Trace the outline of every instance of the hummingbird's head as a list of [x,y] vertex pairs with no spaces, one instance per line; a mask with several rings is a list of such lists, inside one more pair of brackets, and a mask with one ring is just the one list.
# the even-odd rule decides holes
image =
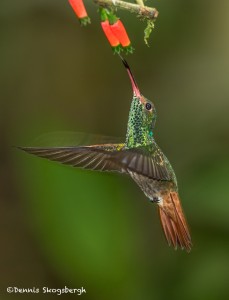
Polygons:
[[152,142],[153,134],[153,130],[155,126],[156,118],[156,110],[154,104],[149,100],[141,94],[130,68],[126,61],[120,56],[125,67],[126,68],[131,81],[133,92],[133,98],[130,111],[128,124],[127,139],[127,144],[134,147],[148,144]]

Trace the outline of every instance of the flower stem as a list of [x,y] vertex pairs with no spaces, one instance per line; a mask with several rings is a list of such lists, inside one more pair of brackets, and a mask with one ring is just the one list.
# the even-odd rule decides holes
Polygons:
[[114,5],[113,1],[112,3],[112,0],[93,0],[95,4],[99,5],[100,7],[109,8],[117,8],[125,10],[138,14],[138,15],[148,19],[155,20],[158,16],[159,13],[158,12],[155,8],[144,6],[137,4],[132,3],[123,1],[121,0],[116,0]]

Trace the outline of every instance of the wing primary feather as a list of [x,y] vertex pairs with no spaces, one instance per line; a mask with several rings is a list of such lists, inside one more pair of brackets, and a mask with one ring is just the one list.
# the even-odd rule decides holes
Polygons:
[[88,161],[88,163],[84,165],[84,168],[88,168],[89,166],[93,164],[98,157],[98,155],[93,155],[92,159]]
[[57,161],[63,164],[70,165],[74,167],[86,168],[88,169],[104,171],[113,171],[124,172],[124,170],[120,163],[115,162],[113,159],[114,153],[119,153],[120,149],[125,145],[119,144],[102,144],[100,145],[96,145],[73,147],[75,146],[67,147],[53,147],[47,148],[35,147],[17,147],[20,149],[28,153],[44,158],[51,160]]

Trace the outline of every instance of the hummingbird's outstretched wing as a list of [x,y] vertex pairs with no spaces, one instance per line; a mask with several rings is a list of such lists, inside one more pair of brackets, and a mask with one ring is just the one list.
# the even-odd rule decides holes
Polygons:
[[115,160],[111,158],[113,158],[113,154],[121,150],[124,146],[124,144],[101,144],[103,145],[98,145],[70,147],[17,147],[22,150],[28,153],[57,162],[75,167],[78,167],[86,169],[105,171],[111,171],[126,172],[122,168],[120,164],[116,164]]
[[125,144],[99,144],[101,145],[61,147],[17,147],[20,149],[28,153],[57,162],[75,167],[94,170],[105,171],[116,171],[124,173],[134,172],[156,180],[164,180],[168,181],[172,180],[168,167],[165,162],[161,160],[161,152],[155,152],[153,156],[142,147],[130,149],[125,149]]
[[59,147],[17,147],[20,149],[28,153],[57,162],[75,167],[94,170],[105,171],[116,171],[124,173],[129,173],[129,171],[157,180],[163,180],[168,181],[173,180],[169,162],[162,156],[163,154],[159,148],[154,148],[153,152],[143,147],[138,147],[130,149],[126,149],[124,144],[95,144],[97,145],[83,146]]

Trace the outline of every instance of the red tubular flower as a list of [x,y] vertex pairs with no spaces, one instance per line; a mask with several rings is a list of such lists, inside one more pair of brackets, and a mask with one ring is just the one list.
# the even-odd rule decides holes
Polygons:
[[83,2],[83,0],[69,0],[69,3],[73,9],[75,13],[79,19],[81,24],[84,25],[88,25],[86,24],[90,23],[90,18],[89,18]]
[[113,33],[110,27],[109,21],[107,20],[101,22],[101,26],[106,37],[110,44],[113,49],[114,53],[120,53],[121,48],[120,43],[116,36]]
[[110,28],[121,44],[127,51],[128,52],[132,53],[133,51],[133,47],[132,49],[131,43],[125,28],[123,24],[119,18],[116,22],[110,25]]

